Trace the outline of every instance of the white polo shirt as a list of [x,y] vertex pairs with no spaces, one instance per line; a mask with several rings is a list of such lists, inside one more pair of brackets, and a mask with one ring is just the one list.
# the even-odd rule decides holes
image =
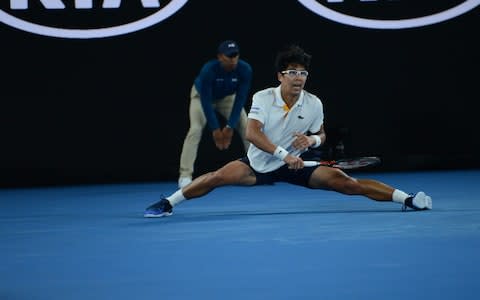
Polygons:
[[[324,120],[323,105],[318,97],[304,90],[301,94],[297,102],[288,110],[280,92],[280,86],[273,88],[268,88],[260,91],[254,94],[251,108],[249,113],[248,118],[257,120],[263,124],[263,131],[272,143],[285,149],[292,155],[296,156],[300,156],[305,150],[294,149],[292,144],[295,139],[294,133],[306,133],[309,131],[314,133],[319,131]],[[286,163],[285,162],[251,144],[250,145],[247,155],[254,170],[263,173],[269,172],[277,169]]]

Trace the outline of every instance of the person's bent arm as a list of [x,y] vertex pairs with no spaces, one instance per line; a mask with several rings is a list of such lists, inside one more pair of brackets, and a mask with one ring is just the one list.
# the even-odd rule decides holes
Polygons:
[[288,164],[289,168],[295,169],[304,168],[303,160],[301,158],[293,156],[277,145],[274,145],[269,139],[262,131],[263,125],[260,121],[253,119],[248,119],[247,123],[246,134],[246,139],[258,148],[275,156],[283,161]]
[[268,153],[273,154],[277,146],[272,143],[266,135],[262,132],[263,125],[260,121],[253,119],[248,119],[247,123],[246,132],[246,139],[258,148]]
[[296,137],[292,144],[292,145],[295,149],[299,149],[316,148],[325,143],[326,139],[326,136],[323,125],[322,125],[319,131],[315,133],[308,135],[306,135],[302,133],[295,133],[295,137]]
[[[324,126],[322,125],[319,131],[309,136],[309,137],[314,138],[315,142],[311,147],[315,148],[325,143],[326,141],[326,134],[324,128]],[[314,137],[314,136],[318,136],[319,140]]]

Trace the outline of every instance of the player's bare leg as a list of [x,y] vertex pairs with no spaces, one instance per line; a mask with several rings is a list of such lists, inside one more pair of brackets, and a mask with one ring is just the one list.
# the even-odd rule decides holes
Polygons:
[[313,172],[309,183],[310,187],[331,190],[349,195],[363,195],[371,199],[379,201],[391,201],[394,188],[375,180],[367,179],[357,179],[348,175],[341,170],[336,168],[324,167],[319,167]]
[[319,167],[313,172],[309,183],[310,187],[331,190],[349,195],[362,195],[377,201],[393,201],[403,204],[403,208],[409,207],[415,210],[421,210],[432,209],[432,202],[431,197],[427,195],[423,192],[419,192],[415,194],[408,194],[376,180],[368,179],[357,179],[350,176],[338,169],[326,167]]
[[256,178],[249,166],[242,162],[238,161],[232,161],[216,171],[207,173],[198,177],[190,184],[182,189],[183,194],[187,200],[188,199],[196,198],[205,195],[217,187],[227,185],[252,185],[256,183]]
[[221,186],[228,185],[252,185],[256,183],[256,178],[252,170],[245,163],[238,161],[232,161],[216,171],[207,173],[198,177],[185,187],[176,191],[175,193],[147,207],[144,214],[145,217],[157,217],[170,216],[173,212],[173,207],[181,202],[185,200],[190,200],[205,195],[214,189]]

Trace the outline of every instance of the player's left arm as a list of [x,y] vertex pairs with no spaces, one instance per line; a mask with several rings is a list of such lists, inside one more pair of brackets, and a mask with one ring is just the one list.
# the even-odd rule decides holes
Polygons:
[[311,143],[312,144],[308,147],[314,148],[318,147],[326,142],[326,134],[324,129],[324,125],[322,124],[319,131],[315,133],[308,135],[308,138]]
[[294,133],[295,138],[292,144],[292,145],[295,149],[299,149],[303,150],[309,148],[314,148],[318,147],[326,141],[326,135],[325,133],[323,124],[322,124],[320,129],[318,132],[311,134],[298,133]]
[[292,146],[296,149],[306,150],[308,148],[316,148],[325,143],[326,139],[326,134],[324,128],[324,119],[323,104],[319,98],[311,94],[307,93],[306,96],[310,97],[309,100],[310,100],[309,104],[313,106],[309,110],[307,118],[312,122],[309,127],[307,133],[302,132],[294,133],[295,138],[292,144]]

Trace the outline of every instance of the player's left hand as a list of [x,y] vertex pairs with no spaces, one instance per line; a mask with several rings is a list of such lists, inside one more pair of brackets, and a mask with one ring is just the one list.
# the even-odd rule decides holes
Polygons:
[[312,138],[304,134],[300,133],[294,133],[295,139],[292,144],[292,146],[296,149],[298,149],[303,150],[308,148],[314,144],[315,142]]

